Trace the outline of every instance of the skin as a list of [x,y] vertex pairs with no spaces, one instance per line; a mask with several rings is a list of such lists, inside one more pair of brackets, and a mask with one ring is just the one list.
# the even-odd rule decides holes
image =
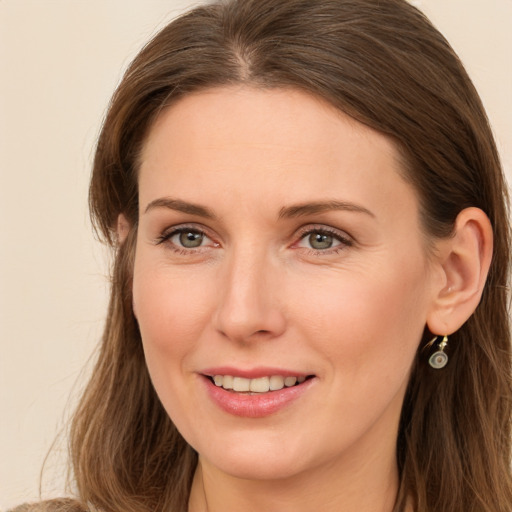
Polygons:
[[[139,183],[140,210],[133,287],[134,311],[140,327],[149,372],[162,404],[184,437],[200,455],[190,501],[190,512],[230,510],[261,511],[392,511],[398,485],[395,451],[399,417],[413,359],[428,321],[436,315],[438,327],[451,327],[439,315],[439,293],[447,301],[457,290],[442,261],[431,258],[420,223],[416,192],[402,179],[397,149],[389,139],[344,115],[318,99],[296,90],[260,90],[247,87],[218,88],[189,95],[163,112],[152,127],[142,153]],[[304,395],[276,413],[262,418],[244,418],[225,413],[208,397],[200,373],[206,368],[228,365],[246,370],[258,366],[278,367],[315,376]],[[336,201],[345,208],[310,209],[298,215],[279,215],[291,206]],[[177,227],[203,235],[197,248],[183,248]],[[333,246],[319,249],[309,235],[328,230]],[[198,211],[180,211],[182,203],[169,203],[169,198],[208,209],[209,218]]]

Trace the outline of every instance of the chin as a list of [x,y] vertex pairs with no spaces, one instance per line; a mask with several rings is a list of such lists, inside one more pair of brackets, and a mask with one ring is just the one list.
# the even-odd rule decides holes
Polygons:
[[276,438],[265,436],[258,438],[258,434],[254,433],[244,436],[227,436],[228,442],[221,442],[212,440],[208,443],[201,442],[195,449],[207,464],[235,478],[250,480],[281,480],[290,478],[302,472],[315,465],[315,461],[308,459],[305,455],[305,443],[300,442],[298,438],[293,439],[291,435],[284,439],[282,433]]
[[208,461],[219,470],[235,478],[247,480],[261,481],[284,480],[295,476],[301,472],[300,464],[297,463],[297,458],[279,457],[266,457],[259,454],[254,454],[241,456],[234,453],[233,457]]

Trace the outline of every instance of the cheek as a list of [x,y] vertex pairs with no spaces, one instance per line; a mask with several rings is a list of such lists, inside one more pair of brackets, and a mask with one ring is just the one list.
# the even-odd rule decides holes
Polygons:
[[201,319],[207,316],[211,301],[211,293],[206,285],[207,280],[196,277],[194,273],[189,271],[186,276],[181,276],[163,264],[157,262],[152,264],[141,255],[135,261],[133,288],[133,304],[145,348],[165,352],[178,352],[181,348],[190,347],[190,343],[202,327],[203,323]]
[[147,367],[156,392],[170,416],[179,418],[182,410],[187,409],[183,398],[190,394],[187,377],[190,366],[189,357],[194,350],[200,337],[201,323],[198,318],[198,313],[205,309],[204,295],[198,294],[198,284],[192,280],[183,282],[173,277],[168,270],[157,263],[153,264],[139,257],[135,262],[133,288],[133,301],[141,336]]
[[348,273],[337,281],[326,281],[327,285],[320,289],[314,283],[307,302],[295,303],[303,319],[303,324],[309,331],[309,338],[326,352],[331,365],[339,370],[332,373],[337,378],[346,377],[354,382],[364,381],[372,385],[372,375],[378,374],[385,379],[406,379],[426,322],[426,305],[425,270],[422,264],[388,264],[381,266],[387,270],[379,273],[377,265],[372,271]]
[[165,263],[154,261],[142,252],[136,256],[133,283],[133,302],[140,331],[147,367],[155,389],[168,413],[174,419],[179,419],[187,408],[187,396],[191,395],[189,376],[191,364],[190,359],[197,347],[209,312],[212,294],[205,285],[205,281],[189,271],[187,276],[172,271]]

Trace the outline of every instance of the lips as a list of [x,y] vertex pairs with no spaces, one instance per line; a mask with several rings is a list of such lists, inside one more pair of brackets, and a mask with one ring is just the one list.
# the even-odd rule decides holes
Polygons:
[[210,399],[225,412],[232,415],[253,418],[259,418],[271,415],[290,405],[301,397],[312,385],[315,380],[315,376],[281,370],[259,369],[248,371],[243,371],[226,368],[217,368],[202,372],[203,381]]

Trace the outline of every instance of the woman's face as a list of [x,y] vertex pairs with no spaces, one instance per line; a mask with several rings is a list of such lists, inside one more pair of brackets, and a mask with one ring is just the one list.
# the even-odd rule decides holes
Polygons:
[[435,272],[427,259],[415,192],[401,177],[398,152],[391,141],[309,95],[295,90],[260,90],[244,87],[215,89],[189,95],[162,113],[152,128],[142,154],[140,174],[140,213],[134,273],[133,298],[150,375],[162,403],[181,433],[212,469],[247,478],[284,478],[315,468],[356,466],[394,457],[399,416],[412,362],[431,308]]

